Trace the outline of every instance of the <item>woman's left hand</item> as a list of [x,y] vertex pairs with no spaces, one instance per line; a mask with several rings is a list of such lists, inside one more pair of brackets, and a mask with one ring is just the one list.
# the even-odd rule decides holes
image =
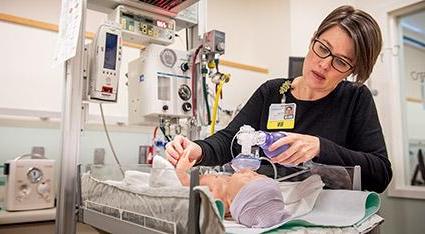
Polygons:
[[286,144],[290,145],[288,149],[279,155],[270,160],[274,163],[284,164],[297,165],[307,161],[313,158],[319,154],[320,150],[320,142],[319,138],[314,136],[294,133],[284,133],[288,135],[281,138],[275,142],[269,147],[269,151],[275,150],[281,146]]

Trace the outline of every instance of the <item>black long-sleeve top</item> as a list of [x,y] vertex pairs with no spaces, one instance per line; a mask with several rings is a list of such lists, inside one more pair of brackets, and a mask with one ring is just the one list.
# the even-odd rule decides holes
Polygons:
[[[346,81],[342,81],[333,91],[323,98],[312,101],[297,100],[290,91],[286,92],[286,103],[296,103],[295,129],[285,129],[286,132],[292,132],[317,136],[320,141],[320,154],[312,160],[319,163],[329,165],[350,166],[361,165],[362,189],[379,192],[383,192],[389,183],[392,177],[391,163],[388,159],[386,147],[375,104],[370,91],[365,85],[361,85]],[[203,140],[194,141],[201,146],[203,152],[202,165],[222,165],[232,160],[230,149],[231,141],[242,125],[249,125],[257,130],[270,131],[278,131],[266,129],[269,113],[269,108],[272,103],[281,103],[282,95],[278,91],[285,79],[274,79],[266,82],[259,87],[242,109],[229,124],[226,128]],[[240,146],[234,142],[232,150],[236,156],[240,150]]]

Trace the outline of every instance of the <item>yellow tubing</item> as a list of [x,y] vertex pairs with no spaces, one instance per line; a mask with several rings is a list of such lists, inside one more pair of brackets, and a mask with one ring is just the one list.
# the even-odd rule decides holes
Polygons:
[[219,82],[213,105],[213,113],[211,123],[210,133],[211,135],[215,133],[215,126],[217,117],[218,107],[218,103],[219,99],[222,89],[223,85],[225,82],[225,80],[220,80],[220,82]]

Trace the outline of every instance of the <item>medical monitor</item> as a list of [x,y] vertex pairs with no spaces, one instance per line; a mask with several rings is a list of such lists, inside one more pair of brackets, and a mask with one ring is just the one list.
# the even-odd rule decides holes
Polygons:
[[116,66],[116,61],[118,44],[118,35],[116,34],[108,33],[107,31],[106,35],[105,50],[104,62],[104,66],[103,67],[108,69],[115,70]]

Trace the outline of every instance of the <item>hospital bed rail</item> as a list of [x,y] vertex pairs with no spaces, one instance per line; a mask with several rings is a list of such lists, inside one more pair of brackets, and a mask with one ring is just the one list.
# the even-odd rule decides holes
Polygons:
[[[82,196],[81,169],[82,165],[80,163],[77,168],[78,172],[77,181],[77,219],[79,222],[87,224],[95,228],[112,234],[133,233],[161,234],[168,233],[176,234],[176,223],[154,217],[147,215],[121,209],[89,201],[83,201]],[[190,179],[189,209],[188,216],[188,221],[187,225],[188,229],[188,234],[200,234],[200,226],[199,222],[200,212],[200,204],[201,198],[198,192],[194,191],[194,187],[199,186],[199,168],[197,167],[191,168]],[[160,228],[155,228],[150,225],[151,221],[160,222],[165,225]]]

